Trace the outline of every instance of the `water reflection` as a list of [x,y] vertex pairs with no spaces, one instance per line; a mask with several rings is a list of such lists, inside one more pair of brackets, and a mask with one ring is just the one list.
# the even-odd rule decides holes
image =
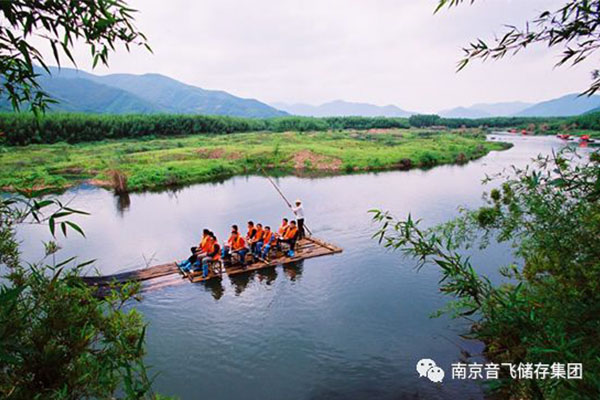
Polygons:
[[207,291],[211,293],[212,297],[217,301],[221,299],[223,297],[225,290],[224,288],[222,279],[216,278],[218,279],[212,279],[203,283]]
[[304,260],[288,264],[283,266],[284,273],[288,277],[290,281],[295,282],[301,278],[302,276],[304,265]]
[[117,212],[120,217],[123,217],[126,211],[128,211],[131,205],[131,199],[129,193],[125,192],[123,193],[115,194],[115,201]]
[[276,269],[276,267],[272,266],[274,267],[265,268],[261,270],[257,271],[256,276],[258,281],[267,285],[272,285],[275,281],[276,280],[278,275]]
[[234,287],[236,297],[240,295],[245,291],[249,284],[255,272],[248,272],[250,273],[245,273],[233,276],[229,278]]
[[[282,268],[285,276],[290,282],[298,282],[302,276],[304,265],[304,260],[280,266],[274,266],[261,269],[228,277],[229,280],[234,289],[235,295],[239,296],[250,287],[253,281],[270,286],[274,285],[280,275],[277,269]],[[223,277],[195,284],[205,286],[206,290],[210,292],[215,300],[220,300],[223,296],[225,292],[225,288],[223,284]]]
[[[432,319],[430,315],[444,306],[448,299],[439,293],[439,271],[429,267],[415,273],[414,262],[383,250],[371,237],[375,229],[367,210],[374,208],[386,209],[398,216],[416,215],[428,225],[447,220],[457,214],[457,206],[474,207],[481,205],[481,179],[511,165],[524,166],[539,153],[546,154],[565,145],[557,138],[501,137],[516,144],[513,148],[461,166],[442,166],[427,170],[415,170],[309,179],[290,177],[278,179],[278,184],[289,197],[300,197],[305,203],[308,224],[317,236],[344,248],[344,252],[336,256],[313,258],[300,263],[195,284],[174,275],[156,290],[148,291],[138,306],[150,324],[147,337],[148,361],[160,371],[155,382],[157,391],[182,398],[229,399],[233,398],[300,399],[332,397],[397,399],[402,398],[483,398],[482,387],[475,382],[449,380],[440,386],[418,379],[413,366],[419,358],[432,357],[445,369],[464,356],[454,342],[474,355],[482,351],[460,337],[469,325],[445,317]],[[228,236],[231,223],[243,225],[249,219],[278,227],[281,217],[292,215],[265,178],[252,176],[156,193],[131,193],[129,202],[123,198],[120,215],[112,192],[86,186],[71,190],[64,197],[65,201],[76,195],[72,207],[92,211],[91,217],[76,216],[76,221],[86,230],[86,238],[74,236],[59,242],[64,255],[78,255],[82,260],[95,258],[103,275],[147,266],[150,254],[154,265],[187,255],[189,246],[198,243],[202,227],[210,227],[221,241]],[[492,246],[486,253],[472,252],[472,261],[478,272],[488,276],[495,283],[501,280],[497,267],[514,262],[508,246]],[[35,261],[44,256],[40,240],[50,240],[47,227],[23,226],[18,229],[25,261]]]

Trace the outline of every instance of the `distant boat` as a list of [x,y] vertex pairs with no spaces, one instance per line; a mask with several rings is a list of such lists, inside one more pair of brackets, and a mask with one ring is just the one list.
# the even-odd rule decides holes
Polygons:
[[522,135],[527,135],[530,133],[526,130],[524,128],[521,132]]
[[597,139],[594,139],[592,138],[588,135],[582,135],[580,138],[580,143],[585,144],[600,144]]
[[557,134],[556,136],[560,139],[567,140],[572,136],[569,134]]

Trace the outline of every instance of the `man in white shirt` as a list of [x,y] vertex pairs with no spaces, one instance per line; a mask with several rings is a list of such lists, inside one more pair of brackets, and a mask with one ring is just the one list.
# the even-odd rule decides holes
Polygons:
[[300,200],[301,199],[297,199],[295,203],[295,206],[292,207],[292,211],[293,211],[297,220],[298,232],[298,239],[301,239],[305,237],[304,224],[304,212],[302,204]]

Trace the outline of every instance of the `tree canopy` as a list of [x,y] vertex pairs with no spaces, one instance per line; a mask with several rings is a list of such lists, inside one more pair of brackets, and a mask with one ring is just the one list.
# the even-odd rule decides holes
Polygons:
[[51,100],[38,84],[35,66],[38,65],[49,72],[41,47],[35,45],[31,38],[38,37],[51,48],[55,62],[60,66],[62,59],[66,58],[76,65],[72,50],[75,42],[83,43],[89,48],[94,66],[100,63],[107,65],[110,52],[121,42],[129,51],[130,45],[141,45],[150,50],[145,35],[136,29],[133,15],[135,11],[122,0],[60,0],[50,1],[27,0],[0,1],[0,68],[1,83],[0,93],[11,102],[12,107],[17,111],[25,103],[36,113],[43,111]]

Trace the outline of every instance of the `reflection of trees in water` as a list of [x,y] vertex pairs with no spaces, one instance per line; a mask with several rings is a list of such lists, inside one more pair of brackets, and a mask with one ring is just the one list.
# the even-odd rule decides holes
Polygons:
[[205,282],[204,281],[204,285],[207,291],[210,291],[212,295],[215,300],[219,300],[223,296],[224,292],[224,288],[222,284],[222,279],[212,279]]
[[131,200],[129,194],[125,192],[126,193],[115,194],[116,204],[117,211],[120,216],[123,216],[125,212],[129,210],[131,204]]
[[283,268],[285,275],[287,275],[289,279],[293,282],[300,279],[302,275],[303,269],[304,260],[300,261],[284,265]]

